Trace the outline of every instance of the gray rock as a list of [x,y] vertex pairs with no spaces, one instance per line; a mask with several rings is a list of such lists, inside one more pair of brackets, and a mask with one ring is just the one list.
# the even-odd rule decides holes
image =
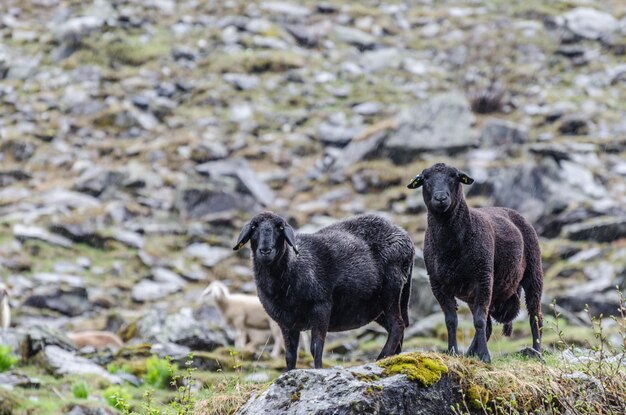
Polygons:
[[183,285],[175,282],[163,282],[144,279],[142,280],[133,287],[131,296],[133,301],[142,303],[145,302],[152,302],[163,298],[180,291],[183,289]]
[[94,308],[89,300],[87,290],[83,287],[75,287],[67,288],[51,287],[44,285],[35,289],[32,294],[24,300],[24,305],[30,306],[36,308],[54,310],[64,315],[73,317],[78,316]]
[[370,101],[368,102],[364,102],[357,105],[352,108],[354,112],[360,115],[368,116],[375,115],[381,112],[382,108],[379,102]]
[[374,364],[348,368],[294,370],[284,373],[265,391],[258,396],[254,395],[237,413],[238,415],[287,413],[300,415],[309,414],[360,414],[396,414],[409,413],[417,415],[437,415],[450,414],[450,407],[459,401],[458,386],[445,374],[440,381],[429,387],[422,387],[417,383],[408,380],[405,375],[397,375],[389,377],[382,376],[382,369]]
[[68,208],[79,209],[96,208],[102,205],[98,198],[81,193],[63,189],[54,189],[42,194],[41,199],[43,201],[49,206],[54,206]]
[[563,231],[563,237],[573,240],[591,240],[601,242],[611,242],[622,238],[626,238],[626,215],[619,217],[604,216],[604,217],[594,218],[581,223],[577,223],[564,226]]
[[67,238],[76,243],[83,243],[96,248],[102,249],[105,245],[106,239],[97,232],[94,227],[87,223],[55,223],[50,226],[50,231],[63,237]]
[[94,407],[90,405],[74,404],[69,404],[70,410],[64,414],[67,415],[116,415],[119,413],[111,408],[103,407]]
[[205,243],[195,243],[188,246],[185,250],[185,254],[191,257],[200,259],[204,265],[211,268],[223,260],[233,255],[232,249],[212,246]]
[[259,76],[253,75],[234,73],[225,73],[222,77],[225,81],[234,85],[240,90],[249,90],[257,88],[260,82]]
[[82,38],[99,29],[105,24],[104,19],[98,16],[82,16],[72,18],[64,22],[60,25],[56,23],[51,25],[52,33],[57,41],[63,41],[73,43],[78,43]]
[[334,27],[334,33],[337,38],[341,41],[355,46],[361,50],[366,50],[373,49],[376,44],[376,38],[373,36],[360,30],[348,27],[338,25]]
[[571,114],[562,118],[560,124],[558,128],[560,133],[566,135],[584,135],[589,133],[590,126],[588,117],[582,114]]
[[83,357],[77,356],[73,353],[55,345],[48,345],[35,358],[39,364],[43,365],[49,371],[56,375],[68,375],[91,376],[93,375],[101,377],[112,383],[121,383],[121,379],[118,376],[111,374],[106,370],[98,365]]
[[354,127],[342,125],[338,125],[330,122],[323,122],[318,125],[316,138],[325,144],[342,147],[346,146],[353,138],[364,129],[361,127]]
[[229,212],[242,211],[252,211],[256,210],[258,205],[253,199],[246,195],[232,191],[217,188],[209,185],[184,188],[179,191],[177,202],[178,211],[184,219],[199,219],[214,215],[222,215]]
[[605,12],[599,11],[595,9],[583,7],[579,7],[559,16],[564,26],[575,34],[583,38],[595,40],[613,33],[619,29],[619,23],[613,16]]
[[408,162],[420,153],[438,150],[453,151],[478,145],[478,136],[473,132],[472,128],[475,118],[470,109],[469,103],[465,97],[458,93],[447,93],[434,96],[427,101],[413,108],[404,111],[397,117],[397,129],[384,144],[391,158],[399,162]]
[[144,341],[155,343],[173,343],[189,347],[192,350],[198,350],[211,351],[218,347],[222,347],[228,345],[228,341],[222,329],[195,318],[190,308],[184,308],[175,313],[172,313],[162,309],[154,309],[150,310],[136,323],[137,327],[137,336]]
[[12,373],[0,373],[0,384],[1,386],[10,390],[16,387],[32,389],[37,389],[41,387],[41,381],[36,378],[31,378],[24,374]]
[[311,13],[309,9],[305,7],[291,2],[281,1],[265,1],[260,4],[261,9],[273,14],[282,14],[294,17],[306,17]]
[[23,359],[26,360],[34,356],[43,350],[48,346],[55,346],[67,351],[76,351],[75,345],[63,332],[48,326],[36,325],[27,329],[20,343],[20,352]]
[[505,120],[492,118],[485,123],[481,136],[481,144],[489,147],[494,146],[505,145],[510,146],[516,144],[523,144],[528,141],[528,127]]
[[85,171],[76,182],[73,188],[78,191],[96,197],[102,195],[107,189],[121,185],[125,178],[123,173],[108,170],[98,167],[94,167]]
[[138,249],[142,249],[145,242],[144,238],[141,234],[127,230],[119,228],[112,230],[111,234],[111,238],[119,242],[132,248]]
[[13,233],[16,239],[23,241],[31,239],[43,241],[51,244],[60,246],[65,248],[69,248],[73,245],[71,240],[61,236],[53,234],[42,228],[35,226],[29,226],[18,224],[13,226]]
[[0,329],[0,344],[10,346],[11,350],[14,354],[19,354],[20,345],[24,340],[26,335],[23,331],[18,329],[14,329],[9,327],[4,329],[5,330]]
[[265,206],[270,206],[274,203],[275,197],[274,193],[270,187],[258,178],[258,174],[253,170],[245,159],[240,158],[238,159],[222,160],[201,164],[196,167],[196,171],[202,174],[206,174],[210,177],[217,177],[224,176],[235,177],[239,180],[239,185],[255,198],[259,202]]

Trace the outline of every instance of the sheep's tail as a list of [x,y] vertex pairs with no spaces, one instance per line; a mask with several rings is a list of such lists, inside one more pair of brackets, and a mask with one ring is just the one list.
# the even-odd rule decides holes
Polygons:
[[510,322],[503,324],[503,330],[502,332],[504,336],[510,337],[512,334],[513,327],[511,322]]
[[409,327],[409,319],[408,312],[410,296],[411,291],[411,287],[413,268],[413,258],[411,258],[411,262],[408,269],[408,273],[406,281],[402,289],[401,298],[401,313],[402,317],[405,327]]

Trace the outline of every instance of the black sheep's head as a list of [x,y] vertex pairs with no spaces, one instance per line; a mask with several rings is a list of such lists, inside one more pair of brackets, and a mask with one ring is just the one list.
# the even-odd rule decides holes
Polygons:
[[423,197],[429,211],[435,214],[444,214],[453,208],[463,196],[461,184],[470,184],[475,181],[466,174],[451,166],[448,166],[443,163],[438,163],[426,169],[409,183],[407,187],[411,189],[415,189],[423,186]]
[[291,226],[281,217],[271,212],[262,212],[251,219],[251,221],[244,226],[233,249],[238,250],[250,241],[254,258],[263,264],[268,265],[281,256],[286,248],[285,244],[291,246],[298,255],[298,252],[295,240],[295,235]]

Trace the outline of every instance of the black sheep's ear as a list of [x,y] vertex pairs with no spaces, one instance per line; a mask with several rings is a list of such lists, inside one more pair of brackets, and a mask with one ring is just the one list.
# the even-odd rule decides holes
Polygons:
[[422,186],[424,182],[424,177],[420,174],[419,174],[406,186],[410,189],[414,189],[418,188]]
[[233,248],[233,250],[237,251],[243,247],[249,240],[255,227],[251,223],[247,223],[242,229],[235,245]]
[[292,227],[289,225],[285,223],[281,228],[282,231],[289,246],[291,246],[296,254],[297,256],[299,253],[299,251],[297,247],[296,242],[295,234]]
[[469,185],[473,183],[474,181],[474,179],[470,177],[466,174],[461,172],[459,172],[457,176],[459,181],[460,182],[464,184]]

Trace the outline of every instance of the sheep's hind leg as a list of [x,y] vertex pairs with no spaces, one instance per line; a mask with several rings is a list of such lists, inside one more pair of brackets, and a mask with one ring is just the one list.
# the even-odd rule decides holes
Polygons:
[[404,332],[404,321],[401,314],[399,297],[401,293],[397,292],[395,297],[391,297],[398,299],[395,301],[389,301],[385,303],[389,305],[382,315],[382,318],[384,322],[383,327],[385,327],[388,333],[387,340],[377,359],[379,360],[386,357],[399,353],[402,347]]
[[[384,313],[382,313],[374,320],[383,327],[387,332],[388,336],[389,336],[391,330],[387,323],[386,319],[385,318]],[[394,354],[398,354],[401,353],[402,346],[403,340],[403,335],[402,338],[394,353]]]
[[522,286],[525,292],[526,301],[533,342],[533,348],[540,356],[541,352],[541,339],[543,324],[543,319],[541,311],[542,280],[538,278],[534,278],[528,276],[528,270],[522,282]]
[[311,330],[311,352],[314,358],[314,367],[317,369],[322,367],[322,358],[324,345],[330,318],[330,311],[333,307],[329,304],[316,306],[312,312],[311,321],[313,322]]

